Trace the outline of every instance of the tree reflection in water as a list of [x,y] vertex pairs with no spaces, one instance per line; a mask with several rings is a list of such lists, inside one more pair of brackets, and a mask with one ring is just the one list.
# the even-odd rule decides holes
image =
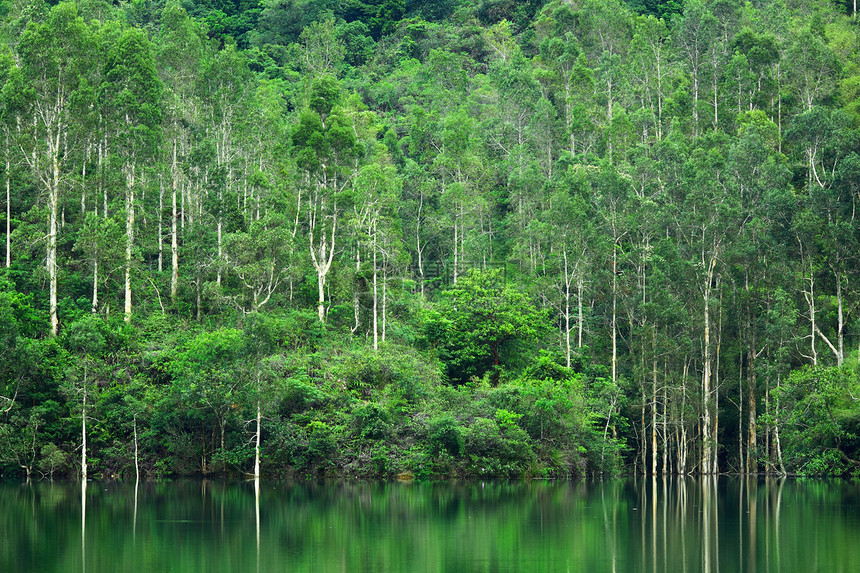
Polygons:
[[412,572],[469,571],[710,572],[723,571],[763,572],[852,571],[860,560],[860,486],[852,482],[783,479],[673,478],[661,476],[635,479],[563,483],[286,484],[254,481],[239,483],[199,481],[128,484],[97,482],[71,483],[0,484],[0,570],[59,571],[98,573],[102,571],[279,571],[316,572],[335,571]]

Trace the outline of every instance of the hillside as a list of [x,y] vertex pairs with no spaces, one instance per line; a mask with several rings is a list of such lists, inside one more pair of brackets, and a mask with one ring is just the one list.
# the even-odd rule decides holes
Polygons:
[[804,1],[439,0],[210,2],[15,2],[0,8],[0,112],[5,242],[0,291],[0,473],[7,477],[40,475],[165,476],[232,475],[386,477],[569,477],[607,473],[793,473],[846,475],[860,467],[860,223],[860,28],[854,2]]

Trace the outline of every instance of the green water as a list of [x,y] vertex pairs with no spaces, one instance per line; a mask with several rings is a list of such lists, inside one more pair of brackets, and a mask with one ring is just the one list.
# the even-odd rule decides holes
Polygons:
[[64,483],[0,484],[0,572],[315,572],[613,572],[653,571],[844,572],[860,570],[860,485],[853,482],[801,480],[657,479],[575,483],[361,484],[307,484],[261,483],[258,496],[253,483],[179,482],[128,484],[91,482],[86,486]]

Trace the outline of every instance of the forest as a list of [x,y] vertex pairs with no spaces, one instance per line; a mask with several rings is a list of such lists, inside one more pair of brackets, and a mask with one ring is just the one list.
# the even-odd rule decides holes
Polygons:
[[265,476],[275,478],[566,478],[626,474],[742,474],[855,475],[860,473],[860,30],[855,0],[426,0],[78,0],[1,0],[0,5],[0,164],[5,241],[0,279],[0,474],[7,478]]

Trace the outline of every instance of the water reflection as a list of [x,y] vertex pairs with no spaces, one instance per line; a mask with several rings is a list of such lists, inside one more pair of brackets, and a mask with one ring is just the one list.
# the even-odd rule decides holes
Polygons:
[[850,482],[708,478],[676,479],[660,476],[652,478],[582,483],[358,484],[274,484],[255,480],[245,483],[204,482],[51,484],[0,484],[0,571],[215,571],[392,571],[438,572],[479,571],[699,572],[734,571],[761,572],[854,571],[860,559],[860,485]]

